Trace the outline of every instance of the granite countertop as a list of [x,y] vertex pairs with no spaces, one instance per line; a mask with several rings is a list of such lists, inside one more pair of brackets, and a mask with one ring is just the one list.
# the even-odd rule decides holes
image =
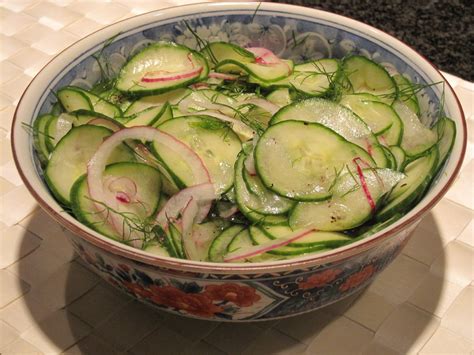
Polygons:
[[[68,232],[63,230],[38,206],[25,187],[15,168],[10,147],[10,131],[14,111],[22,93],[35,75],[54,55],[81,38],[107,25],[144,12],[204,0],[116,0],[112,1],[36,0],[5,0],[0,2],[0,171],[0,349],[1,355],[25,353],[36,354],[202,354],[368,354],[442,353],[473,354],[474,348],[474,228],[473,174],[474,170],[474,123],[472,71],[469,66],[473,56],[459,51],[446,61],[437,63],[445,70],[459,75],[444,74],[456,92],[464,108],[469,130],[468,150],[461,172],[450,191],[424,219],[399,257],[363,292],[320,310],[289,319],[248,324],[230,324],[188,319],[153,310],[107,285],[81,263],[65,236]],[[349,15],[359,18],[356,12],[365,3],[376,9],[370,12],[373,21],[385,22],[402,36],[408,30],[404,23],[380,11],[377,1],[368,2],[352,0],[330,5],[316,1],[310,2],[340,12],[349,7]],[[453,47],[448,43],[424,42],[429,55]],[[447,26],[459,26],[459,37],[464,36],[462,24],[450,23]],[[455,67],[444,66],[456,61],[468,64]],[[438,8],[442,2],[431,1],[425,4]],[[445,26],[438,22],[436,26],[431,25],[425,32]],[[424,18],[417,12],[410,17],[420,21]],[[452,5],[454,10],[468,5]]]
[[353,18],[385,31],[403,41],[425,56],[442,70],[461,77],[467,80],[474,81],[474,0],[420,0],[414,1],[392,0],[342,0],[338,1],[328,0],[270,0],[276,2],[299,5],[317,8]]

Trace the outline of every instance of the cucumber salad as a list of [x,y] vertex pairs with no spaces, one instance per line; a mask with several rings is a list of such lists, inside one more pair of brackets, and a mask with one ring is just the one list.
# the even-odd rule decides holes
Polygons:
[[254,262],[285,259],[334,249],[373,234],[399,219],[420,200],[448,156],[456,134],[455,122],[440,114],[433,127],[423,125],[417,94],[422,88],[400,74],[390,74],[383,66],[363,56],[353,55],[340,59],[326,58],[297,63],[280,58],[266,48],[244,48],[225,42],[201,43],[200,51],[170,42],[156,42],[130,57],[114,78],[100,81],[91,90],[67,85],[56,92],[57,102],[50,113],[39,116],[34,123],[34,146],[44,171],[44,179],[51,192],[64,209],[85,225],[106,236],[157,255],[200,261],[225,262]]

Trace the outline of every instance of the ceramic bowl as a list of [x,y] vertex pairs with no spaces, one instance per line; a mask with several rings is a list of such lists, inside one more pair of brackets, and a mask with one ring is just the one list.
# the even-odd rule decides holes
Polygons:
[[[310,58],[333,57],[341,58],[349,53],[363,54],[421,84],[444,81],[442,75],[424,58],[406,45],[383,32],[351,19],[326,12],[301,7],[267,3],[208,3],[166,9],[131,18],[100,30],[69,47],[49,63],[34,79],[22,97],[15,115],[12,133],[14,157],[19,171],[26,185],[41,206],[58,222],[73,233],[70,237],[76,251],[102,278],[134,297],[148,304],[173,313],[205,319],[235,321],[266,320],[295,315],[331,304],[365,287],[397,256],[413,230],[423,217],[443,196],[453,181],[460,168],[466,145],[466,125],[460,105],[452,89],[447,83],[444,87],[444,110],[457,124],[457,136],[451,156],[429,191],[417,206],[394,224],[368,238],[333,251],[287,260],[254,264],[229,264],[188,261],[156,256],[127,246],[104,237],[78,222],[61,208],[51,195],[42,178],[42,172],[32,148],[32,136],[22,127],[22,123],[31,123],[38,115],[49,111],[56,100],[52,93],[61,87],[70,84],[88,88],[100,78],[100,70],[92,55],[104,48],[104,42],[113,37],[113,42],[102,51],[113,71],[119,68],[128,56],[149,43],[159,40],[170,40],[196,48],[196,40],[185,25],[184,20],[202,37],[210,41],[229,41],[244,46],[258,46],[271,48],[277,55],[300,62]],[[427,113],[423,119],[429,123],[434,122],[442,94],[443,85],[427,87],[420,95],[422,110]]]

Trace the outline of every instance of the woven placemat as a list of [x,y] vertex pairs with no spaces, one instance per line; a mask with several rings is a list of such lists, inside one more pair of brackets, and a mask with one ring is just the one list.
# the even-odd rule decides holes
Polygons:
[[290,354],[352,354],[445,353],[472,354],[474,345],[473,224],[474,117],[473,106],[474,85],[455,76],[446,75],[462,102],[469,125],[469,143],[467,155],[460,175],[451,190],[421,224],[399,258],[364,292],[322,310],[285,320],[250,324],[228,324],[185,319],[152,310],[109,287],[83,266],[64,237],[64,231],[39,208],[22,183],[13,164],[9,136],[13,113],[20,96],[33,77],[48,60],[65,47],[95,30],[122,19],[161,7],[175,6],[189,1],[78,1],[68,0],[46,1],[9,1],[0,2],[0,247],[0,354],[37,353],[111,354],[128,352],[132,354],[269,354],[273,353]]

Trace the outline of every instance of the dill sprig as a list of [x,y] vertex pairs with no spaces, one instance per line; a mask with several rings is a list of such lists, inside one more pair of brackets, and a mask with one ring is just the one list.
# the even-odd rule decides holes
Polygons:
[[[111,214],[121,217],[122,220],[121,235],[123,243],[128,244],[138,240],[142,241],[142,249],[144,249],[151,243],[156,242],[163,246],[163,240],[162,235],[158,232],[161,228],[153,218],[141,218],[138,214],[131,212],[122,212],[115,209],[103,202],[93,199],[87,195],[83,197],[97,205],[101,205],[102,209],[94,212],[86,212],[87,214],[99,216],[102,215],[104,219],[91,223],[94,225],[106,225]],[[135,233],[139,233],[140,237],[132,239],[132,237]]]
[[25,122],[21,122],[21,125],[28,133],[33,135],[34,136],[42,135],[50,139],[54,139],[54,137],[50,135],[45,132],[40,130],[36,127],[35,126]]
[[260,136],[263,134],[266,128],[261,123],[249,116],[243,113],[243,110],[247,108],[248,109],[252,108],[257,107],[256,105],[247,103],[246,105],[245,103],[236,108],[231,108],[234,112],[234,118],[237,118],[241,120],[241,121],[252,129]]
[[[106,40],[100,50],[92,55],[92,56],[96,61],[99,67],[100,72],[101,76],[96,86],[103,88],[103,92],[104,91],[113,87],[114,86],[114,82],[110,76],[112,74],[112,70],[110,68],[108,60],[104,60],[104,52],[115,40],[122,32],[118,32],[118,33]],[[103,63],[103,62],[105,63],[105,68]]]
[[251,20],[251,22],[252,24],[262,4],[262,2],[259,2],[257,5],[256,9],[255,10],[252,15]]

